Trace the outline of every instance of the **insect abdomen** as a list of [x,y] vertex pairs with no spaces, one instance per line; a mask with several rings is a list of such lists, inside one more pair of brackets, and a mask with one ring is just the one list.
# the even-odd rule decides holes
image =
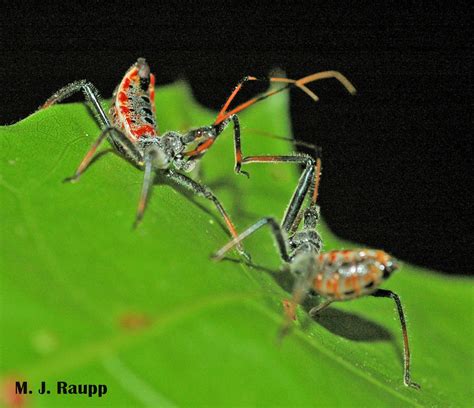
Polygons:
[[114,94],[114,103],[112,109],[112,116],[115,126],[123,131],[132,142],[142,137],[157,137],[154,100],[154,75],[150,74],[148,65],[143,59],[139,59],[137,63],[128,70]]
[[336,300],[348,300],[374,292],[383,281],[387,279],[396,268],[395,260],[389,255],[383,251],[377,250],[363,250],[339,250],[322,253],[318,257],[319,270],[314,279],[313,284],[313,289],[319,294],[328,298]]

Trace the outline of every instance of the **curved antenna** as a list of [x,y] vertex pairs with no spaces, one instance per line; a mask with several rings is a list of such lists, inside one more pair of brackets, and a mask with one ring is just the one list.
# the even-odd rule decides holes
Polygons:
[[[319,99],[316,94],[315,94],[303,84],[297,84],[298,80],[291,79],[279,77],[259,78],[252,76],[247,76],[241,79],[221,109],[213,125],[218,125],[228,117],[232,114],[227,113],[227,109],[235,97],[241,89],[244,83],[251,81],[271,82],[275,82],[291,84],[298,87],[304,91],[310,97],[315,101],[318,101]],[[257,98],[264,99],[269,96],[273,95],[276,91],[269,91]],[[277,93],[287,88],[287,86],[277,90]],[[242,109],[246,109],[243,106]]]
[[[229,117],[239,112],[260,101],[290,88],[297,87],[301,89],[315,101],[319,99],[314,93],[305,86],[305,84],[328,78],[334,78],[340,82],[350,94],[356,94],[356,89],[344,75],[337,71],[322,71],[324,72],[315,73],[297,80],[295,80],[284,78],[278,78],[260,79],[250,76],[241,80],[228,99],[219,113],[213,125],[217,125],[221,123]],[[251,99],[239,105],[233,109],[227,112],[226,111],[231,102],[242,87],[243,83],[251,80],[267,80],[271,82],[285,82],[287,85],[272,91],[268,91],[260,96]]]
[[344,75],[337,71],[329,70],[331,71],[324,71],[312,74],[300,79],[296,81],[295,85],[298,86],[313,82],[319,80],[324,79],[333,78],[339,81],[346,89],[349,93],[353,95],[356,93],[356,89],[348,79]]

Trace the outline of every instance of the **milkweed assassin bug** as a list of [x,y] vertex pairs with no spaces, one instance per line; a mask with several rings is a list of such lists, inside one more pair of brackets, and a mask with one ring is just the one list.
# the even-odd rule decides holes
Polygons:
[[[231,121],[234,126],[235,154],[235,170],[239,173],[243,164],[272,160],[261,156],[252,156],[243,158],[240,146],[240,127],[237,113],[262,100],[292,87],[298,87],[306,93],[314,100],[318,100],[317,96],[306,87],[307,83],[327,78],[336,78],[349,92],[354,93],[355,89],[343,75],[335,71],[320,72],[297,80],[282,78],[268,78],[264,79],[248,76],[240,81],[222,108],[212,125],[200,127],[183,134],[175,131],[169,131],[160,136],[156,120],[156,112],[154,98],[154,90],[155,79],[145,59],[140,58],[127,71],[113,94],[112,105],[108,115],[103,109],[98,91],[93,84],[85,80],[76,81],[62,88],[50,97],[41,107],[43,109],[61,101],[77,92],[82,91],[94,111],[101,126],[102,131],[82,160],[73,176],[65,181],[76,181],[89,166],[98,148],[107,138],[117,152],[144,171],[143,183],[135,220],[135,227],[142,220],[153,181],[155,172],[160,172],[170,181],[197,195],[212,201],[223,218],[230,233],[234,238],[238,235],[230,218],[221,203],[208,187],[195,181],[182,173],[191,171],[197,159],[201,158]],[[229,106],[244,84],[250,81],[266,81],[286,84],[278,89],[269,91],[245,102],[228,111]],[[298,155],[289,161],[304,162]],[[238,249],[242,252],[239,244]]]
[[[404,385],[419,389],[419,384],[412,382],[410,372],[410,353],[405,316],[399,296],[391,291],[378,288],[398,267],[395,259],[383,251],[368,249],[321,251],[323,244],[322,240],[316,229],[320,216],[319,206],[316,204],[318,193],[321,165],[320,151],[316,150],[318,156],[312,165],[307,165],[300,179],[280,225],[273,217],[262,218],[228,243],[213,255],[214,260],[221,260],[228,251],[264,226],[270,227],[278,248],[280,256],[295,279],[291,300],[284,302],[286,319],[279,332],[280,340],[289,332],[295,315],[297,305],[302,303],[308,294],[316,294],[326,299],[317,306],[310,309],[309,314],[314,318],[333,302],[355,299],[367,295],[392,298],[395,302],[402,330],[404,349]],[[301,210],[306,197],[309,197],[307,209]],[[298,230],[302,219],[303,227]]]

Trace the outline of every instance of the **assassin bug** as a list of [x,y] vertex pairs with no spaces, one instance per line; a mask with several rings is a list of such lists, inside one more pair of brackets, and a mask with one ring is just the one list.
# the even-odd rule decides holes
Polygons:
[[[322,296],[326,300],[309,310],[311,317],[316,316],[333,302],[351,300],[367,295],[378,297],[389,297],[395,301],[403,335],[404,351],[404,385],[419,389],[419,384],[412,382],[410,372],[410,352],[405,317],[400,298],[392,291],[378,288],[398,267],[395,259],[381,250],[362,249],[350,250],[337,250],[322,252],[322,240],[316,229],[320,215],[319,207],[316,203],[318,194],[321,165],[320,150],[313,165],[308,165],[305,169],[291,200],[280,226],[273,217],[263,218],[245,230],[213,255],[214,259],[221,260],[228,251],[265,225],[269,226],[276,241],[280,256],[296,280],[292,292],[292,300],[284,302],[286,319],[279,333],[280,340],[289,332],[292,320],[296,320],[295,309],[309,293]],[[307,195],[310,195],[308,208],[301,211],[303,201]],[[303,217],[303,229],[297,230]],[[297,203],[293,208],[291,203]]]
[[[113,94],[112,105],[108,116],[101,105],[99,93],[94,85],[86,80],[76,81],[62,88],[50,97],[40,108],[46,108],[82,90],[86,99],[91,105],[102,128],[101,133],[83,159],[72,177],[65,181],[76,181],[89,166],[97,149],[106,138],[119,153],[144,171],[144,178],[136,215],[135,227],[143,217],[151,187],[154,181],[153,172],[160,172],[171,181],[193,193],[212,201],[225,221],[228,229],[233,237],[237,236],[234,225],[221,203],[208,187],[197,182],[178,171],[190,172],[196,160],[201,158],[231,121],[234,126],[235,152],[235,171],[244,173],[240,169],[243,164],[262,161],[261,157],[256,156],[243,158],[240,146],[240,127],[237,113],[258,102],[291,87],[298,87],[308,94],[313,100],[318,100],[317,96],[304,85],[308,83],[325,78],[335,78],[341,82],[349,92],[354,93],[355,89],[343,75],[335,71],[320,72],[298,80],[279,78],[260,79],[252,76],[247,76],[240,81],[222,108],[213,124],[195,129],[183,134],[171,130],[160,136],[155,115],[154,88],[155,78],[144,58],[140,58],[128,70]],[[246,81],[263,81],[286,83],[283,87],[263,94],[247,101],[228,111],[229,106]]]

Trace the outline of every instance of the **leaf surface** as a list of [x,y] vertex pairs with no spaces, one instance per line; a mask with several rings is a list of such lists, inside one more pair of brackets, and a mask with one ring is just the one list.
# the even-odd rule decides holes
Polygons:
[[[210,262],[209,255],[229,240],[215,207],[201,198],[191,198],[167,184],[156,184],[144,220],[137,230],[131,230],[143,173],[111,152],[97,160],[76,184],[62,184],[64,178],[71,175],[100,130],[83,104],[64,104],[36,113],[14,125],[0,128],[1,306],[1,374],[4,385],[24,378],[36,392],[28,397],[34,406],[170,406],[212,405],[221,406],[472,406],[473,287],[471,280],[447,277],[406,264],[383,286],[400,294],[407,315],[412,352],[412,377],[423,386],[420,391],[405,388],[402,382],[402,338],[392,300],[369,297],[332,306],[316,322],[309,318],[304,308],[299,308],[297,327],[279,347],[275,336],[282,319],[282,300],[288,296],[292,280],[279,270],[280,262],[269,232],[261,230],[244,243],[257,268],[247,266],[233,253],[234,261]],[[203,158],[200,178],[213,189],[241,230],[263,216],[271,215],[280,219],[297,180],[298,168],[293,165],[249,165],[250,180],[233,174],[232,132],[228,129]],[[241,114],[243,151],[247,154],[279,154],[291,151],[289,144],[250,132],[256,128],[281,135],[290,135],[287,96],[279,94]],[[182,130],[211,123],[215,115],[195,104],[184,82],[157,89],[156,100],[160,130]],[[82,395],[56,395],[56,381],[78,384],[107,384],[108,394],[92,400]],[[320,227],[327,250],[355,246],[336,238],[324,225]],[[52,395],[35,395],[41,381],[47,381]],[[3,386],[4,402],[9,391]]]

